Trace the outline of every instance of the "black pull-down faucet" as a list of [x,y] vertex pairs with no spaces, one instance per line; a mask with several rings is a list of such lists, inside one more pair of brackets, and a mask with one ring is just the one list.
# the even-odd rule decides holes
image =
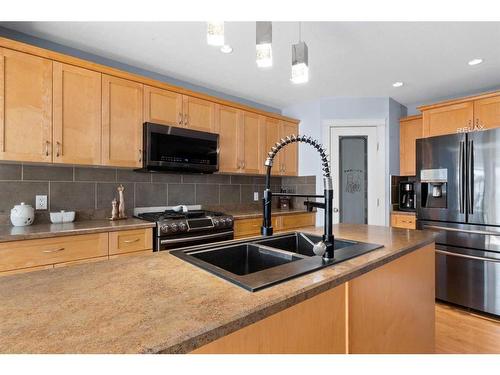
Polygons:
[[[272,196],[285,196],[315,198],[324,198],[324,203],[314,202],[304,202],[308,209],[315,207],[324,209],[324,233],[321,241],[314,245],[314,252],[318,255],[322,255],[325,260],[330,260],[334,258],[334,236],[332,230],[332,218],[333,190],[328,159],[325,149],[320,143],[310,137],[290,135],[276,143],[271,149],[265,162],[266,170],[266,184],[263,199],[263,224],[261,228],[261,234],[265,236],[271,236],[273,232],[271,217],[272,207]],[[273,159],[280,150],[287,145],[296,142],[301,142],[306,143],[312,146],[319,152],[321,157],[324,185],[324,195],[318,195],[296,194],[280,193],[272,193],[271,188],[271,169],[273,165]]]

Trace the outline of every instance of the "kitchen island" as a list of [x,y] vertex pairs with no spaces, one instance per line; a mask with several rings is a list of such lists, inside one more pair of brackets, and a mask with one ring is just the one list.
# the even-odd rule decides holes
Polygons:
[[[434,238],[431,233],[374,226],[341,224],[334,226],[334,233],[339,238],[382,244],[384,247],[358,257],[254,293],[245,290],[165,252],[145,254],[101,262],[3,277],[0,281],[0,353],[224,353],[228,352],[337,353],[411,353],[434,352]],[[309,227],[301,230],[311,233],[322,233],[322,228]]]

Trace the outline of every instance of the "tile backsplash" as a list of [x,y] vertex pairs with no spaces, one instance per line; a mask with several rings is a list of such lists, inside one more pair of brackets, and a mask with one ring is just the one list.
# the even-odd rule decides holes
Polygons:
[[[48,195],[48,210],[37,211],[37,222],[48,222],[48,212],[64,209],[77,211],[77,219],[102,219],[109,215],[112,200],[116,195],[116,188],[121,183],[125,188],[125,202],[128,215],[132,213],[133,207],[174,205],[181,204],[199,204],[212,207],[219,206],[237,207],[252,204],[260,207],[264,182],[264,176],[225,175],[221,174],[206,175],[192,174],[141,173],[128,169],[66,166],[18,164],[2,163],[0,167],[0,223],[6,224],[12,207],[22,201],[35,206],[35,195]],[[294,192],[315,192],[315,177],[272,177],[272,191],[278,191],[283,186],[294,189]],[[254,192],[259,192],[259,200],[254,202]]]

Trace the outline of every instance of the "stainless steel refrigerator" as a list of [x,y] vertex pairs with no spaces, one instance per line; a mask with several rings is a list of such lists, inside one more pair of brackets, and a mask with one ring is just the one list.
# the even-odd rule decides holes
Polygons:
[[426,138],[417,140],[416,149],[417,184],[416,193],[418,228],[432,230],[438,233],[436,240],[436,297],[442,300],[491,314],[500,315],[500,129],[491,130]]

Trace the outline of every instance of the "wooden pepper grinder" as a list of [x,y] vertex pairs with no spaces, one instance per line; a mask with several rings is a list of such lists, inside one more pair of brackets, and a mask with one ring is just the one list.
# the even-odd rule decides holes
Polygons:
[[123,185],[120,184],[117,189],[119,197],[119,201],[118,214],[119,219],[123,219],[127,218],[125,214],[125,210],[124,193],[124,189]]
[[112,207],[111,220],[117,220],[119,219],[118,206],[118,202],[115,197],[112,202]]

